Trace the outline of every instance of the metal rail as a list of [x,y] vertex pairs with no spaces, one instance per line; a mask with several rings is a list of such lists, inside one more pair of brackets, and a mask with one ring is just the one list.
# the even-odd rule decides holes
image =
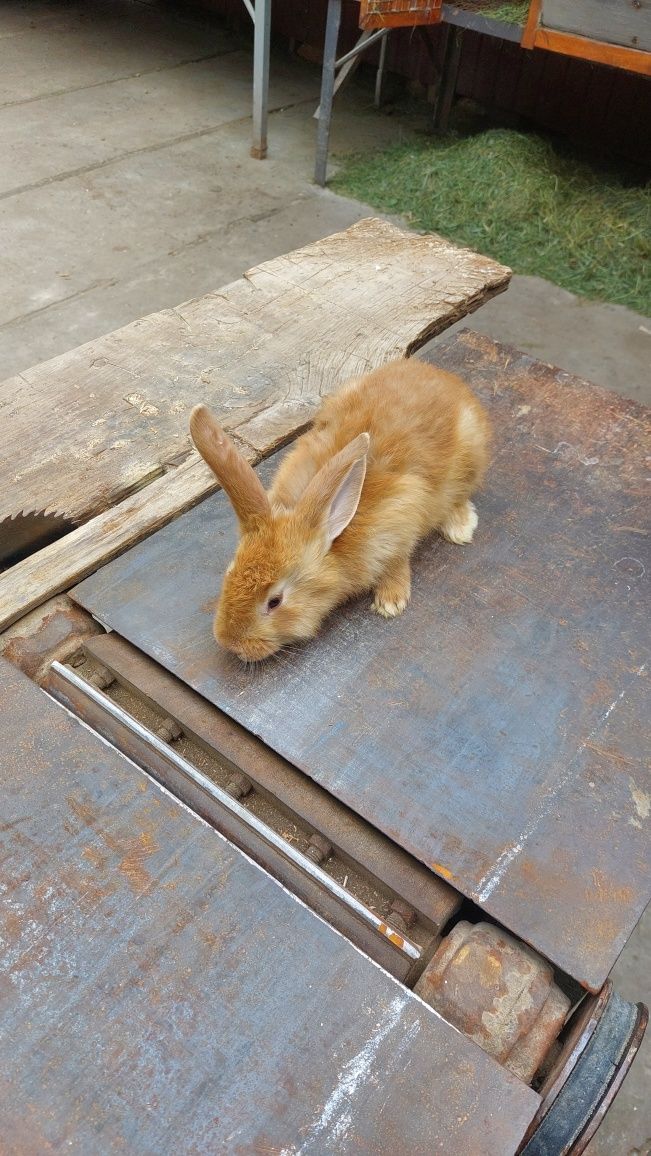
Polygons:
[[[183,776],[257,836],[344,905],[362,921],[401,951],[407,958],[416,961],[422,957],[419,946],[393,928],[300,851],[294,847],[195,767],[176,751],[97,688],[56,660],[50,668],[59,678],[87,697],[146,746],[172,764]],[[166,787],[176,794],[167,782]]]

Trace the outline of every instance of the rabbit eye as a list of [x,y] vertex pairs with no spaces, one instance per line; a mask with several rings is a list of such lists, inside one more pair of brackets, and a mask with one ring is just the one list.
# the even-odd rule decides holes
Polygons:
[[282,604],[282,595],[277,595],[268,600],[267,605],[267,610],[272,611]]

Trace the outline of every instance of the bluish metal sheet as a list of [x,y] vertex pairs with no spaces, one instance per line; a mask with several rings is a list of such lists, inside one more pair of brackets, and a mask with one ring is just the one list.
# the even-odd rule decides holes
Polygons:
[[234,546],[233,516],[220,493],[82,583],[74,598],[217,705],[577,979],[596,990],[604,981],[651,894],[651,866],[648,853],[649,795],[644,763],[649,714],[645,701],[649,633],[647,508],[644,503],[646,414],[642,408],[477,335],[467,333],[439,346],[431,359],[467,377],[488,405],[495,428],[495,458],[479,505],[480,522],[475,544],[463,549],[433,538],[424,545],[415,561],[412,603],[402,618],[388,623],[369,613],[369,598],[338,610],[317,640],[251,671],[217,649],[210,630],[215,593]]
[[324,1153],[513,1154],[540,1099],[290,896],[266,874],[69,715],[15,669],[0,659],[0,743],[3,764],[0,998],[0,1148],[7,1154],[71,1153],[75,1156],[177,1156]]

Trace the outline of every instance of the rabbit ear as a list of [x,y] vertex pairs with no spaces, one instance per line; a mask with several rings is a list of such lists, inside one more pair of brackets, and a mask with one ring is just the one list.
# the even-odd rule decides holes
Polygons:
[[190,418],[190,432],[196,448],[214,473],[230,499],[243,531],[249,528],[254,522],[271,516],[270,504],[262,484],[249,463],[245,460],[205,405],[197,405],[192,411]]
[[324,465],[308,485],[299,504],[301,511],[312,524],[324,526],[329,544],[341,534],[355,515],[361,495],[366,472],[367,456],[370,440],[368,433],[362,433]]

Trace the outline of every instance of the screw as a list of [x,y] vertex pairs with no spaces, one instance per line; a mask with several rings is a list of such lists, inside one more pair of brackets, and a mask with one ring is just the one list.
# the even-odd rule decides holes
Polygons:
[[406,931],[416,923],[417,917],[416,911],[403,899],[399,897],[396,897],[392,900],[389,919],[397,930]]
[[156,736],[169,743],[181,737],[182,731],[179,725],[171,718],[165,718],[160,726],[155,732]]
[[111,686],[115,681],[114,675],[104,667],[98,667],[90,676],[88,681],[100,690],[104,690]]
[[305,853],[314,863],[320,864],[329,858],[332,853],[332,846],[323,836],[317,833],[313,833],[310,839],[310,843]]
[[234,774],[227,784],[225,789],[230,796],[238,800],[247,796],[253,789],[251,782],[245,776],[238,772]]

